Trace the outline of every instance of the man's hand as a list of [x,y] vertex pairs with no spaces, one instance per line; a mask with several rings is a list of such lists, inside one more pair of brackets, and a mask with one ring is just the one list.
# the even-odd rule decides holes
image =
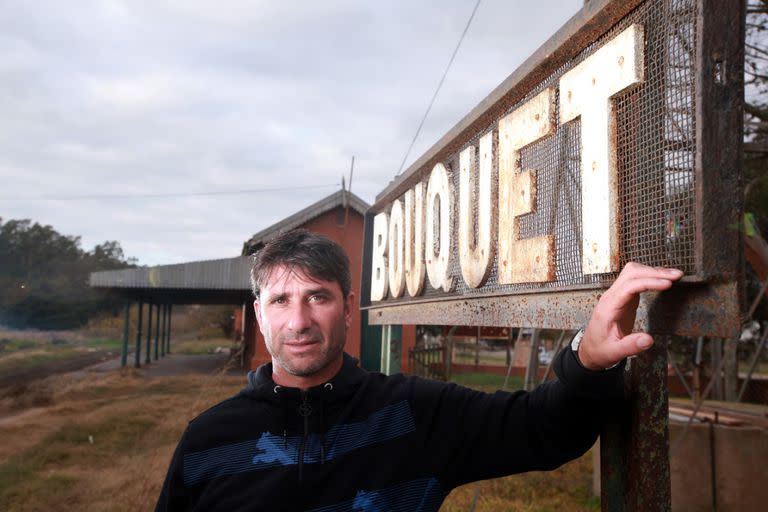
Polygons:
[[656,268],[630,262],[623,269],[613,284],[601,297],[592,314],[579,347],[578,357],[584,367],[591,370],[600,370],[611,367],[625,358],[638,354],[652,346],[654,340],[648,333],[632,333],[640,293],[647,291],[662,291],[670,288],[674,282],[683,276],[683,272],[676,269]]

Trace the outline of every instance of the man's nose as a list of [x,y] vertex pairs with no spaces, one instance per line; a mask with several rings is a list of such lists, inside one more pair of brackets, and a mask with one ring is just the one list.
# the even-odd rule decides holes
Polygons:
[[310,309],[306,303],[300,302],[293,305],[290,312],[290,316],[288,320],[288,327],[291,331],[299,333],[307,329],[311,326]]

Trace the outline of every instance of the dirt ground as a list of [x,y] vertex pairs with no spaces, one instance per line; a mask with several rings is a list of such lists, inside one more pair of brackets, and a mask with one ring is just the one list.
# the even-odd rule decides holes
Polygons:
[[114,354],[107,351],[98,351],[94,352],[86,353],[74,358],[50,361],[36,366],[31,367],[21,368],[0,374],[0,389],[18,385],[26,385],[28,382],[41,379],[53,375],[76,371],[114,358]]
[[[140,368],[120,368],[120,358],[115,358],[72,371],[41,377],[39,373],[13,385],[21,392],[0,398],[0,470],[0,501],[3,510],[121,511],[152,510],[176,443],[188,421],[207,408],[237,392],[245,383],[244,370],[226,367],[227,354],[190,355],[173,354]],[[476,511],[483,512],[504,510],[529,512],[545,510],[594,511],[600,506],[590,495],[591,458],[585,456],[553,473],[535,473],[482,482]],[[440,509],[444,512],[468,510],[476,492],[474,483],[454,490]]]

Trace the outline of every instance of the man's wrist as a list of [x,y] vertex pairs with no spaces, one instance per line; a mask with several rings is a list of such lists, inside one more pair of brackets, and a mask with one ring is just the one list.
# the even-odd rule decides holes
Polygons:
[[585,332],[585,328],[582,328],[575,334],[571,342],[571,349],[574,353],[576,360],[582,368],[588,371],[605,371],[610,370],[618,366],[622,362],[619,361],[606,368],[599,368],[593,369],[586,366],[582,361],[580,354],[580,350],[583,339]]

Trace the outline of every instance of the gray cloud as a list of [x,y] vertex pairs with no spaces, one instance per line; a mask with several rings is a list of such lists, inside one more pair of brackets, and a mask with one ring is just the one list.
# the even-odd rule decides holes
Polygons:
[[[52,225],[62,233],[81,235],[85,249],[110,238],[120,241],[127,253],[147,265],[237,255],[245,238],[336,190],[353,154],[357,156],[353,190],[369,202],[391,181],[474,4],[466,1],[365,3],[339,0],[323,2],[188,1],[5,2],[0,17],[0,217],[27,218]],[[581,7],[582,1],[511,2],[486,0],[481,6],[409,161],[414,161]],[[34,201],[26,198],[45,196],[248,190],[300,185],[322,185],[317,189],[243,195],[65,201]]]

